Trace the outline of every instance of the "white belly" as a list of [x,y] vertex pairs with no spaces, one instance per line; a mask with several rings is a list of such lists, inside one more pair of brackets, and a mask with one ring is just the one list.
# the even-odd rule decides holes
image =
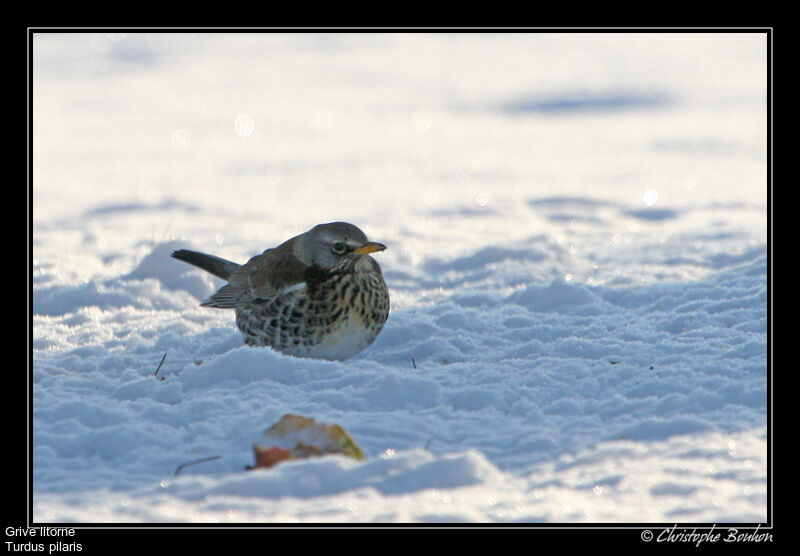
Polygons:
[[322,342],[314,346],[303,347],[295,354],[300,356],[332,360],[343,360],[352,357],[370,345],[376,338],[375,332],[365,327],[358,316],[351,314],[340,323],[338,327],[325,337]]

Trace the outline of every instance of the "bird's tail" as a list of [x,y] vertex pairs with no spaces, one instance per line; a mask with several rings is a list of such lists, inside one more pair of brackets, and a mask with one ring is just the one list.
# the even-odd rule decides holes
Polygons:
[[202,269],[224,280],[228,280],[229,276],[241,266],[239,264],[211,255],[189,250],[175,250],[171,255],[172,257],[190,264]]

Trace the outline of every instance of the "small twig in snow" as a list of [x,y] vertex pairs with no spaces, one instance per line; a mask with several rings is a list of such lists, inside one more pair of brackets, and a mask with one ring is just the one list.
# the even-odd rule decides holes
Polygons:
[[158,376],[157,375],[165,360],[167,353],[165,352],[154,374],[154,376]]
[[178,476],[182,469],[189,466],[198,464],[213,460],[219,459],[223,456],[217,455],[216,456],[212,456],[184,463],[178,466],[174,472],[174,476]]

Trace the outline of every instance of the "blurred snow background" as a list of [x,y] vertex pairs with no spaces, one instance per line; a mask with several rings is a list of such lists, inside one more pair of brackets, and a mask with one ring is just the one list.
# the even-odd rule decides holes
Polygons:
[[[35,33],[33,45],[33,254],[34,520],[39,521],[311,521],[549,521],[762,521],[766,519],[766,174],[766,38],[764,34],[489,34],[111,34]],[[377,343],[351,361],[335,363],[295,359],[242,346],[231,314],[197,307],[218,282],[168,257],[173,248],[190,247],[240,262],[321,222],[347,220],[390,248],[377,256],[392,293],[392,314]],[[363,464],[329,457],[249,473],[252,442],[286,411],[344,426],[369,456]],[[214,455],[221,458],[172,474],[181,463]]]

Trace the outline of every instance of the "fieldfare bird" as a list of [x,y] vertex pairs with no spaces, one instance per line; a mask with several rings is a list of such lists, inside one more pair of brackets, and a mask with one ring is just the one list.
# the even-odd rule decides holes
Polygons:
[[378,263],[368,254],[386,249],[383,244],[369,241],[364,233],[354,225],[342,221],[320,225],[254,257],[242,265],[215,256],[188,250],[176,250],[171,256],[200,268],[228,282],[200,305],[214,308],[235,309],[237,326],[243,335],[245,343],[252,346],[268,346],[284,354],[321,359],[342,360],[352,357],[374,342],[387,319],[389,311],[389,294]]

